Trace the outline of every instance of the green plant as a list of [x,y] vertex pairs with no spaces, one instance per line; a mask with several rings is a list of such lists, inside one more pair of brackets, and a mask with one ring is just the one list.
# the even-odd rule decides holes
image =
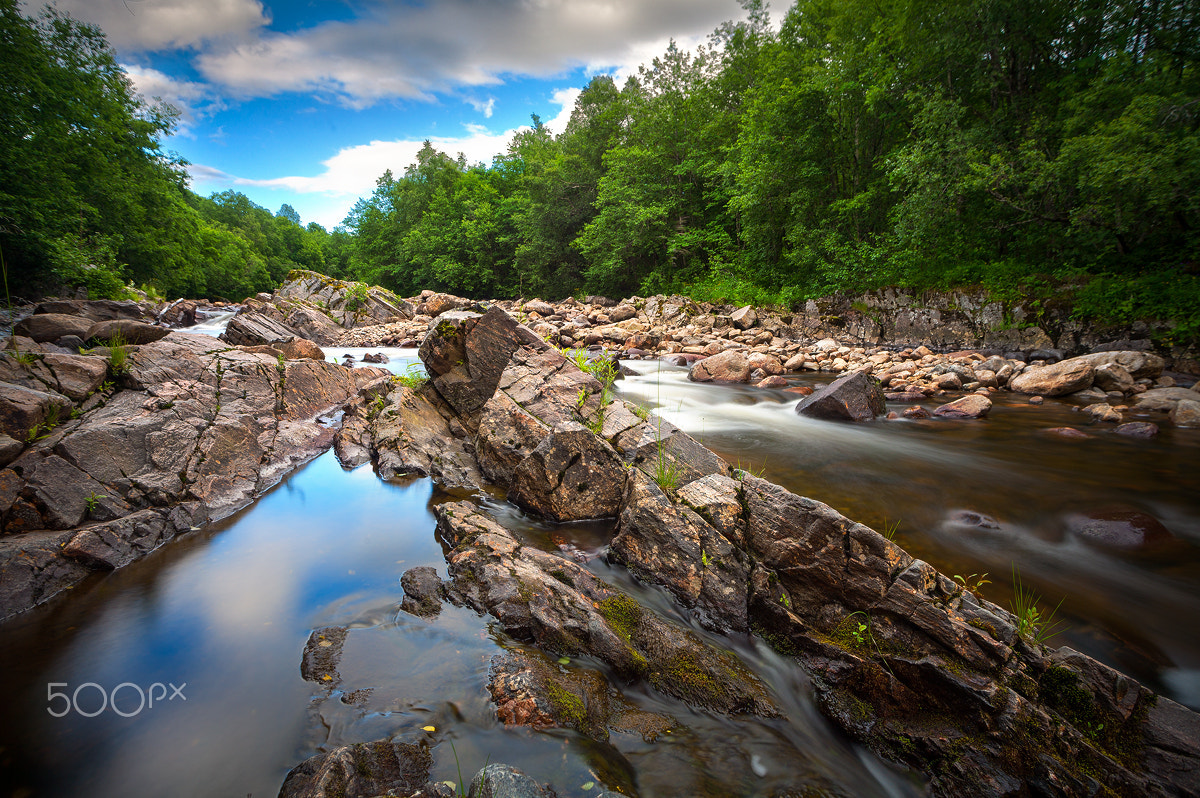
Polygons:
[[1048,613],[1043,615],[1038,605],[1042,598],[1037,592],[1023,584],[1018,570],[1014,562],[1012,569],[1013,589],[1014,594],[1010,608],[1017,620],[1017,634],[1037,645],[1045,645],[1047,641],[1065,630],[1065,621],[1055,620],[1055,616],[1062,604],[1062,600]]
[[900,525],[900,520],[896,520],[895,522],[889,522],[885,516],[882,533],[885,538],[890,541],[894,541]]
[[34,424],[29,430],[26,437],[26,444],[31,444],[37,440],[41,433],[41,423],[37,424]]
[[85,499],[86,515],[90,517],[95,511],[98,505],[99,495],[92,491]]
[[765,472],[765,464],[761,465],[756,468],[752,466],[748,467],[742,464],[742,461],[739,459],[734,469],[734,478],[739,480],[744,479],[745,476],[750,475],[757,477],[762,478]]
[[412,363],[407,368],[405,373],[396,375],[392,378],[394,382],[408,388],[415,390],[419,389],[428,381],[428,377],[420,363]]
[[358,310],[366,304],[368,300],[368,289],[366,285],[362,283],[356,283],[347,289],[345,306],[346,310],[353,312]]
[[48,407],[44,423],[47,431],[52,430],[60,424],[61,407],[56,404],[52,404]]
[[707,569],[708,565],[708,560],[706,552],[702,547],[701,550],[701,554],[702,564],[703,568]]
[[38,358],[36,353],[26,351],[25,352],[13,350],[12,355],[16,362],[24,366],[30,366],[34,364]]
[[982,597],[981,589],[983,585],[991,583],[991,580],[987,579],[988,573],[980,574],[970,574],[966,576],[955,574],[952,578],[959,583],[963,589],[978,597]]
[[576,400],[576,405],[577,409],[582,410],[582,409],[586,403],[589,394],[586,388],[580,387]]
[[98,389],[99,393],[105,394],[111,391],[114,387],[114,383],[109,380],[104,380],[100,385]]
[[126,347],[126,341],[123,334],[119,330],[109,338],[109,368],[111,373],[115,376],[124,373],[128,368],[128,351]]

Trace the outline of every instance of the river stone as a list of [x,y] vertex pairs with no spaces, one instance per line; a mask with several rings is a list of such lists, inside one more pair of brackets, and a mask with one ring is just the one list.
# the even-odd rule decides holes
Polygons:
[[1159,431],[1158,425],[1151,422],[1127,422],[1116,427],[1114,432],[1128,437],[1144,439],[1149,439],[1155,437]]
[[13,325],[13,335],[27,337],[38,343],[54,341],[68,335],[74,335],[86,340],[93,321],[85,317],[55,313],[32,314]]
[[976,394],[972,394],[939,406],[932,412],[936,416],[963,419],[976,419],[985,417],[992,407],[992,403],[987,397]]
[[52,353],[46,353],[42,358],[42,364],[50,370],[56,380],[58,390],[65,395],[77,401],[83,400],[99,388],[108,375],[108,362],[100,357]]
[[615,516],[620,506],[626,473],[625,467],[611,446],[581,424],[571,422],[555,427],[514,470],[508,498],[517,505],[555,521],[571,521]]
[[487,765],[477,773],[472,781],[468,794],[469,798],[544,798],[547,794],[534,780],[513,766],[495,763]]
[[166,336],[171,331],[167,328],[138,321],[123,319],[98,322],[91,326],[85,336],[85,340],[94,340],[109,344],[118,339],[127,345],[139,345],[152,343]]
[[533,299],[528,301],[524,304],[523,309],[526,313],[536,313],[543,317],[547,317],[553,315],[556,311],[554,307],[549,303],[539,299]]
[[1168,413],[1173,410],[1179,401],[1195,401],[1197,397],[1196,392],[1189,389],[1177,387],[1168,388],[1152,388],[1134,397],[1135,409],[1139,411],[1154,411]]
[[741,330],[747,330],[754,326],[758,320],[757,314],[752,306],[747,305],[736,310],[730,314],[730,319],[735,327]]
[[1103,363],[1095,367],[1095,384],[1104,391],[1116,391],[1124,394],[1132,391],[1135,380],[1128,370],[1117,363]]
[[1157,518],[1138,510],[1123,508],[1111,508],[1069,515],[1064,521],[1068,531],[1085,542],[1105,547],[1121,549],[1138,549],[1161,544],[1173,540],[1173,536]]
[[527,457],[550,432],[549,428],[515,402],[503,391],[497,391],[484,406],[474,440],[476,456],[481,470],[488,479],[501,486],[508,486],[512,481],[516,467]]
[[444,293],[435,293],[426,299],[424,303],[426,315],[435,318],[446,312],[468,307],[474,304],[471,300]]
[[817,390],[798,404],[796,408],[797,413],[808,417],[827,420],[868,421],[886,412],[886,404],[882,388],[878,380],[863,372],[856,371],[844,375],[833,382]]
[[428,746],[382,740],[368,743],[357,743],[313,756],[289,771],[279,793],[279,798],[366,798],[370,796],[394,795],[411,796],[424,788],[424,795],[439,796],[444,794],[428,782],[432,759]]
[[751,372],[751,367],[747,358],[742,352],[735,350],[728,350],[697,361],[692,365],[688,375],[689,380],[696,382],[744,383],[748,380]]
[[1027,369],[1009,381],[1009,387],[1013,390],[1021,393],[1045,396],[1059,396],[1074,393],[1090,387],[1093,381],[1095,368],[1091,363],[1081,358],[1074,358],[1054,364]]
[[1200,426],[1200,397],[1197,400],[1185,399],[1178,401],[1173,409],[1170,413],[1170,420],[1177,426],[1190,426],[1188,427]]
[[1144,378],[1157,378],[1162,372],[1165,366],[1163,358],[1150,352],[1140,351],[1105,351],[1080,356],[1072,359],[1092,365],[1096,370],[1106,366],[1119,367],[1128,373],[1134,380]]
[[388,394],[384,405],[372,420],[372,439],[379,477],[386,480],[411,474],[430,475],[446,488],[479,489],[484,480],[464,434],[456,436],[447,418],[455,415],[432,387],[426,386],[416,389],[398,385]]
[[783,365],[778,358],[768,354],[756,352],[753,352],[748,355],[747,359],[749,367],[753,370],[761,370],[766,375],[781,375],[784,369]]
[[343,648],[348,632],[347,627],[331,626],[315,629],[310,635],[303,650],[300,672],[303,679],[320,685],[327,684],[332,685],[340,681],[338,670]]
[[432,566],[419,566],[403,572],[400,582],[405,595],[400,608],[414,615],[427,618],[435,617],[440,613],[444,590],[441,580]]

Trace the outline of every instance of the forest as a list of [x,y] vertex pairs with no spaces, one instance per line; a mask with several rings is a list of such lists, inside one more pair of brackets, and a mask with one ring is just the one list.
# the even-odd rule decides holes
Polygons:
[[0,0],[0,126],[0,250],[13,292],[53,284],[85,284],[93,295],[117,295],[129,282],[168,295],[238,298],[273,286],[294,266],[383,285],[405,295],[427,288],[481,298],[677,292],[712,301],[789,305],[816,296],[894,286],[926,291],[980,285],[1001,298],[1070,301],[1078,316],[1118,322],[1150,317],[1175,319],[1177,336],[1192,338],[1200,331],[1200,8],[1194,0],[991,0],[955,4],[928,0],[799,0],[774,24],[764,2],[747,0],[743,19],[724,24],[695,52],[672,47],[622,85],[601,74],[584,86],[567,128],[555,136],[536,116],[490,164],[475,164],[427,145],[400,176],[387,170],[334,231],[307,225],[286,205],[275,215],[234,191],[202,198],[189,190],[184,162],[161,148],[177,122],[174,109],[137,98],[99,31],[55,14],[28,20],[11,0]]

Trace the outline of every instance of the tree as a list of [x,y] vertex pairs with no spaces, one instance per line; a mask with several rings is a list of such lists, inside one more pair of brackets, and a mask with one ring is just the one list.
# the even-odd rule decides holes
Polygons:
[[276,213],[276,217],[288,220],[297,226],[301,226],[301,218],[299,214],[290,204],[284,203]]

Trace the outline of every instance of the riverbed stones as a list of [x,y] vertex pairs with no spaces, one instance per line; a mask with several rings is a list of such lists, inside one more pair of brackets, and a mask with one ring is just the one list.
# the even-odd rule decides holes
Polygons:
[[315,755],[289,771],[279,792],[279,798],[342,798],[387,795],[411,796],[419,793],[428,796],[453,796],[454,792],[448,788],[441,789],[428,783],[433,758],[425,745],[381,740],[374,742],[353,744]]
[[1193,427],[1200,426],[1200,397],[1197,400],[1185,399],[1178,401],[1170,412],[1170,419],[1176,426],[1185,427]]
[[1134,397],[1135,410],[1164,413],[1170,413],[1180,401],[1195,401],[1197,394],[1189,389],[1177,387],[1170,387],[1166,388],[1152,388]]
[[749,361],[743,352],[735,350],[730,350],[696,361],[691,367],[688,377],[693,382],[742,383],[748,381],[752,369]]
[[1074,393],[1090,387],[1094,378],[1095,366],[1089,361],[1079,358],[1073,358],[1055,364],[1029,368],[1010,381],[1009,385],[1013,390],[1021,393],[1052,397]]
[[960,419],[977,419],[985,417],[992,408],[992,402],[986,396],[972,394],[939,406],[933,411],[935,416]]
[[817,390],[797,404],[796,411],[800,415],[825,420],[850,421],[868,421],[886,412],[886,405],[882,388],[878,380],[863,372],[852,372]]
[[1162,544],[1171,541],[1173,537],[1167,528],[1155,517],[1134,508],[1117,507],[1100,509],[1068,515],[1063,523],[1071,534],[1087,543],[1105,548],[1124,549],[1141,549]]
[[405,571],[401,577],[401,586],[405,594],[400,608],[419,617],[432,618],[439,614],[442,602],[446,597],[443,585],[434,568],[427,566],[419,566]]

